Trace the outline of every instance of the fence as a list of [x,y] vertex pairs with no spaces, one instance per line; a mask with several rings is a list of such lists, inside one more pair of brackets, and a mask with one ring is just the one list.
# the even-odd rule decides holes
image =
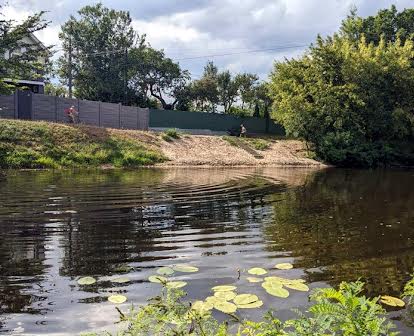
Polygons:
[[67,122],[67,117],[64,111],[72,106],[76,108],[79,113],[80,122],[85,124],[112,128],[129,129],[147,130],[149,125],[149,110],[145,108],[126,106],[119,104],[107,103],[84,100],[64,98],[18,91],[14,95],[6,96],[0,96],[0,118],[17,119],[42,120],[56,122]]
[[243,123],[249,133],[253,133],[262,134],[267,133],[275,135],[284,136],[285,132],[283,127],[272,120],[262,118],[248,117],[241,117],[225,114],[198,112],[178,111],[174,111],[150,109],[150,115],[149,128],[176,128],[190,130],[209,130],[217,132],[225,132],[230,129],[240,128],[240,125]]

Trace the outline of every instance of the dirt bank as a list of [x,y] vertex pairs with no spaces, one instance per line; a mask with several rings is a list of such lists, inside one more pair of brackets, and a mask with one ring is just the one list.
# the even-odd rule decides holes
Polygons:
[[186,135],[171,142],[163,141],[159,144],[161,152],[170,160],[157,165],[164,166],[212,166],[216,167],[221,166],[247,167],[258,166],[283,166],[320,167],[324,165],[314,160],[307,158],[304,145],[301,141],[293,140],[266,140],[268,148],[261,150],[257,150],[250,146],[239,147],[237,144],[233,144],[219,136]]

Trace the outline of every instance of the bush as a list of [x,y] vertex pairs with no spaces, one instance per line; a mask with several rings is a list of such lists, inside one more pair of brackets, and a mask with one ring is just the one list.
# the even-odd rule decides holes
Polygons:
[[[314,146],[314,151],[319,158],[330,163],[343,166],[359,166],[368,167],[384,165],[413,163],[414,150],[414,116],[411,109],[414,104],[414,67],[412,61],[414,57],[414,43],[408,40],[403,44],[398,40],[392,43],[381,42],[377,45],[367,44],[363,37],[359,42],[351,41],[344,37],[336,35],[325,39],[319,37],[315,45],[311,47],[306,55],[299,59],[276,63],[271,78],[269,89],[274,100],[273,115],[285,128],[289,135],[300,137]],[[402,144],[411,144],[406,150],[402,149]]]
[[219,323],[212,315],[210,310],[201,307],[197,308],[189,303],[184,301],[185,293],[180,290],[163,288],[161,295],[149,300],[148,304],[138,309],[132,308],[128,314],[121,313],[121,320],[127,323],[127,329],[117,335],[141,336],[148,335],[177,335],[224,336],[228,335],[243,336],[262,336],[313,335],[380,336],[385,335],[392,336],[398,334],[392,330],[396,327],[385,318],[386,311],[377,303],[379,298],[369,299],[362,295],[363,283],[358,281],[353,283],[341,283],[338,290],[331,288],[317,289],[310,297],[312,304],[307,313],[297,312],[298,318],[282,322],[271,312],[267,313],[261,322],[257,322],[242,320],[233,314],[228,315],[240,325],[230,329],[227,322]]
[[181,137],[181,133],[176,129],[169,129],[165,131],[165,134],[171,138],[175,139],[179,139]]

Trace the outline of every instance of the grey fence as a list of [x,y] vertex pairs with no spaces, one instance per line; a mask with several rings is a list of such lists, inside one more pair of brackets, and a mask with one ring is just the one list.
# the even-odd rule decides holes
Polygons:
[[147,130],[149,126],[149,109],[129,106],[124,106],[120,104],[107,103],[92,101],[57,97],[39,94],[24,95],[20,95],[17,91],[16,94],[8,96],[0,95],[0,118],[40,120],[56,122],[67,122],[67,117],[65,111],[73,105],[79,113],[80,122],[85,124],[111,128]]

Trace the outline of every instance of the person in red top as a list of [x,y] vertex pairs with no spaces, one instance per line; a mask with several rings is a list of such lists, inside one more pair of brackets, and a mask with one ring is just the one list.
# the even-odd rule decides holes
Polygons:
[[71,123],[75,124],[79,122],[79,114],[78,112],[73,105],[70,108],[65,110],[65,112],[68,118],[68,122]]

